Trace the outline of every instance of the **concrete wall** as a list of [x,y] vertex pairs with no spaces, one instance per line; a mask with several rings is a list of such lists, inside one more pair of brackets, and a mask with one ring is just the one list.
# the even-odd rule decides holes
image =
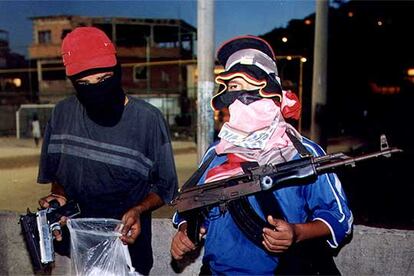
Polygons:
[[[374,228],[356,225],[354,232],[354,237],[350,244],[344,247],[336,258],[337,265],[343,275],[414,275],[414,231]],[[32,275],[29,257],[22,239],[18,222],[18,214],[10,212],[0,212],[0,275]],[[151,275],[198,275],[201,257],[196,258],[194,262],[190,259],[186,261],[187,266],[183,264],[175,265],[175,271],[172,267],[169,250],[171,238],[175,232],[169,219],[153,219],[153,243],[155,262]],[[67,264],[60,257],[56,262],[58,273],[70,273]]]

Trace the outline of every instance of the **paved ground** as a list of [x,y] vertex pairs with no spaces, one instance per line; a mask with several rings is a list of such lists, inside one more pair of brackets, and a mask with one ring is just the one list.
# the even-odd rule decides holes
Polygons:
[[[40,147],[36,147],[33,140],[29,139],[22,139],[18,140],[13,137],[0,137],[0,210],[14,211],[24,213],[29,208],[34,211],[38,207],[37,200],[41,197],[49,193],[50,189],[49,185],[36,184],[36,180],[38,169],[38,163],[40,151]],[[196,168],[197,160],[195,143],[183,141],[174,141],[173,144],[175,161],[180,185],[192,174]],[[154,217],[170,217],[173,212],[172,208],[166,206],[154,212]]]

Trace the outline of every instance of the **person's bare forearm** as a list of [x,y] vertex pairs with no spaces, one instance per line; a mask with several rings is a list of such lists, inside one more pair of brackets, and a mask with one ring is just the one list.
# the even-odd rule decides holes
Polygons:
[[39,199],[38,204],[43,208],[49,208],[49,202],[52,200],[57,200],[61,206],[65,205],[67,202],[67,200],[65,192],[63,186],[55,182],[51,182],[51,190],[50,194],[43,197]]
[[150,192],[141,202],[134,207],[133,208],[137,210],[139,214],[141,214],[145,212],[150,212],[157,209],[162,206],[164,205],[164,201],[162,200],[160,196],[153,192]]
[[56,182],[52,182],[51,187],[51,194],[54,194],[59,195],[65,197],[66,197],[66,196],[63,186],[59,184]]
[[311,222],[300,224],[293,224],[293,226],[295,234],[295,241],[298,242],[309,239],[324,237],[329,236],[331,233],[327,225],[321,221],[317,220]]

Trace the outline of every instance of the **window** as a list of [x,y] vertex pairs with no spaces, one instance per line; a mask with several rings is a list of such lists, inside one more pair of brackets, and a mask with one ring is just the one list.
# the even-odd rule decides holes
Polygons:
[[150,33],[150,26],[140,25],[116,24],[116,45],[123,47],[147,47],[147,42],[146,37],[148,37]]
[[6,58],[2,57],[0,57],[0,68],[3,68],[7,66]]
[[42,64],[41,68],[42,72],[42,80],[46,81],[65,80],[66,78],[65,69],[64,71],[63,67],[61,63],[49,63],[45,64]]
[[135,81],[147,80],[147,68],[143,66],[134,66],[133,74],[134,80]]
[[179,40],[178,38],[179,28],[176,26],[154,26],[154,42],[157,43],[158,47],[163,48],[176,48],[178,44]]
[[63,31],[62,29],[61,39],[63,40],[66,36],[67,34],[71,32],[71,30],[69,29],[64,29]]
[[170,80],[170,78],[169,74],[164,71],[161,71],[161,81],[163,82],[167,82],[167,84]]
[[47,31],[39,31],[38,34],[38,40],[39,44],[47,44],[51,43],[51,31],[49,30],[45,30]]

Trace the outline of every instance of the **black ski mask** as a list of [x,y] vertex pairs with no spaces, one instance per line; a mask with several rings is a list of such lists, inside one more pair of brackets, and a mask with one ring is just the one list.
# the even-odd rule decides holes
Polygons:
[[[110,127],[115,125],[120,121],[124,109],[125,99],[125,95],[121,85],[121,80],[122,74],[120,65],[116,65],[115,67],[107,68],[91,69],[70,77],[70,78],[75,89],[77,98],[86,110],[88,116],[91,120],[100,125]],[[80,84],[76,82],[76,80],[92,74],[101,73],[104,72],[113,72],[114,75],[96,84]]]

